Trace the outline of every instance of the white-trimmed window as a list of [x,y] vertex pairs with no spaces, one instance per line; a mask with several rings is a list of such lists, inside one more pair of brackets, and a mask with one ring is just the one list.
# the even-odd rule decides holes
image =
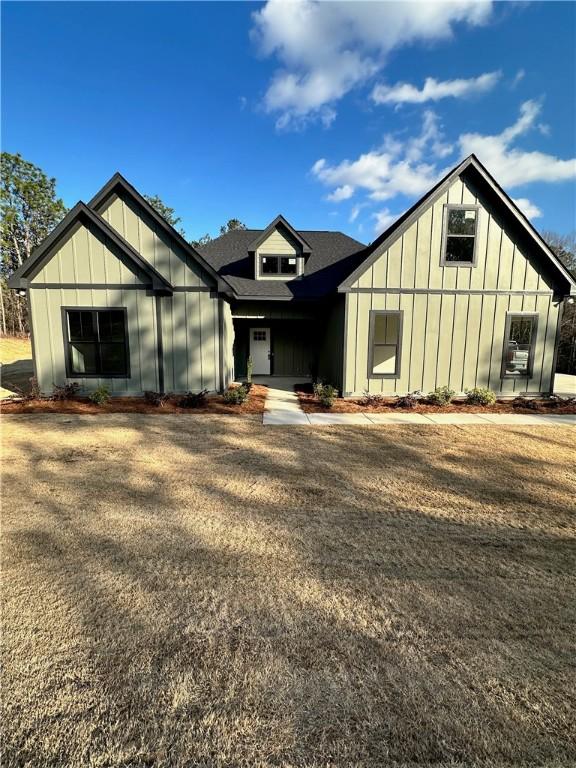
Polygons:
[[400,374],[400,357],[403,313],[399,310],[371,310],[370,315],[369,344],[368,378],[398,378]]
[[478,206],[454,205],[446,205],[444,211],[444,230],[442,257],[441,263],[445,266],[471,266],[475,265],[478,213]]

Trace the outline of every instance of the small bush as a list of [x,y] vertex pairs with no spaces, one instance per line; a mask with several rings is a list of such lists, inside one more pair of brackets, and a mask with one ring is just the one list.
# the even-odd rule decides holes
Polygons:
[[101,385],[89,395],[89,400],[93,403],[97,405],[101,405],[107,402],[110,398],[110,393],[109,388],[105,385]]
[[236,387],[228,389],[223,395],[223,399],[226,404],[237,405],[241,405],[247,400],[248,396],[248,391],[243,385]]
[[452,400],[456,392],[445,385],[444,386],[436,387],[433,392],[429,393],[427,399],[430,404],[438,406],[444,406],[449,404]]
[[512,402],[512,406],[515,408],[523,408],[531,410],[537,411],[541,410],[541,405],[539,401],[535,399],[522,396],[517,396]]
[[375,407],[384,404],[385,400],[385,396],[381,393],[377,393],[373,394],[366,390],[365,390],[361,399],[360,402],[363,406],[370,407]]
[[206,400],[208,393],[208,389],[204,389],[196,393],[189,391],[184,394],[178,401],[178,406],[185,408],[198,408],[202,407],[206,404]]
[[397,396],[394,402],[394,407],[399,408],[403,408],[410,409],[415,408],[422,399],[422,394],[419,390],[402,396]]
[[62,385],[54,385],[50,399],[56,401],[64,401],[72,399],[77,395],[80,388],[80,385],[76,382],[72,382]]
[[323,407],[330,408],[333,406],[334,400],[336,398],[338,391],[336,388],[329,384],[323,384],[318,387],[316,396]]
[[246,390],[249,393],[253,385],[253,382],[251,381],[245,381],[247,382],[243,382],[242,385]]
[[466,394],[466,399],[469,404],[486,406],[494,404],[496,401],[496,394],[488,388],[475,387],[475,388],[465,390]]
[[321,379],[317,379],[319,380],[313,382],[312,387],[313,389],[313,393],[316,398],[319,398],[322,392],[324,384],[323,383]]
[[169,401],[170,395],[166,393],[162,393],[153,391],[145,391],[144,396],[145,402],[149,404],[158,407],[163,407]]

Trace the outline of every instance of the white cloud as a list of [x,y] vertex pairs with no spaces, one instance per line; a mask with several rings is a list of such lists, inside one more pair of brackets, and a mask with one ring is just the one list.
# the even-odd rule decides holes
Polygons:
[[533,203],[529,200],[525,198],[519,198],[517,199],[513,199],[513,201],[528,218],[532,219],[540,217],[543,215],[541,210]]
[[415,86],[409,83],[398,83],[392,86],[381,84],[375,86],[371,95],[372,100],[378,104],[392,104],[397,105],[405,103],[419,104],[451,97],[456,98],[465,98],[484,93],[494,88],[501,76],[500,70],[483,74],[475,78],[439,81],[431,77],[425,79],[424,86],[420,90]]
[[525,75],[525,70],[522,68],[517,71],[517,72],[512,81],[510,87],[513,89],[524,79]]
[[339,202],[350,198],[354,193],[354,189],[350,184],[346,184],[336,188],[332,193],[327,196],[327,200],[334,202]]
[[372,215],[375,220],[374,231],[378,235],[388,228],[399,216],[392,214],[388,208],[385,208],[380,211],[373,214]]
[[263,8],[253,14],[254,26],[251,35],[263,56],[276,56],[282,67],[275,74],[263,98],[266,112],[278,114],[277,127],[282,128],[300,127],[311,119],[320,119],[328,126],[335,116],[333,104],[355,87],[365,82],[383,68],[388,52],[405,45],[451,38],[455,24],[481,25],[489,21],[492,10],[492,0],[427,0],[421,2],[320,2],[316,0],[268,0]]

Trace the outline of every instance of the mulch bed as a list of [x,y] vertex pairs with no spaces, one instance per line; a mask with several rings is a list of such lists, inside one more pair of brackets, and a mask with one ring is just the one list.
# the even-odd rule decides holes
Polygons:
[[389,398],[376,405],[364,405],[360,399],[351,399],[335,398],[332,408],[325,408],[315,398],[310,384],[303,384],[295,387],[303,411],[307,413],[388,413],[392,412],[405,413],[422,413],[426,414],[443,413],[478,413],[559,414],[576,414],[576,402],[561,405],[552,400],[538,400],[536,409],[513,405],[512,401],[498,401],[493,405],[486,406],[472,405],[464,401],[456,401],[444,406],[438,406],[420,402],[412,409],[396,407],[394,397]]
[[263,413],[267,387],[253,384],[247,401],[241,405],[226,404],[219,395],[208,396],[204,406],[196,408],[184,408],[177,405],[180,396],[176,395],[162,406],[154,406],[141,397],[114,397],[102,405],[96,405],[86,398],[80,397],[62,401],[54,401],[45,399],[13,401],[5,400],[0,403],[1,412],[8,414],[30,414],[53,413],[86,415],[87,414],[121,413],[170,414],[180,413],[185,414],[223,414],[242,415]]

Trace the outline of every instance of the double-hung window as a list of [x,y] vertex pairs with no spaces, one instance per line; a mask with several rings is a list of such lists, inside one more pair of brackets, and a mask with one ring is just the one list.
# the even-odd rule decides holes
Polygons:
[[116,309],[82,309],[70,308],[64,310],[65,339],[67,348],[66,366],[67,376],[96,377],[125,377],[129,376],[126,310],[122,308]]
[[396,378],[400,376],[400,357],[402,326],[402,311],[388,311],[372,310],[370,314],[370,343],[368,367],[368,378]]
[[509,313],[506,319],[506,323],[503,354],[502,377],[531,377],[533,373],[533,365],[538,315],[531,313],[521,313],[517,314]]
[[276,275],[280,276],[285,275],[297,275],[297,256],[267,255],[260,255],[261,275]]
[[449,205],[445,207],[444,220],[444,233],[442,259],[441,264],[447,266],[473,266],[475,262],[475,254],[477,230],[478,212],[478,206],[459,206]]

